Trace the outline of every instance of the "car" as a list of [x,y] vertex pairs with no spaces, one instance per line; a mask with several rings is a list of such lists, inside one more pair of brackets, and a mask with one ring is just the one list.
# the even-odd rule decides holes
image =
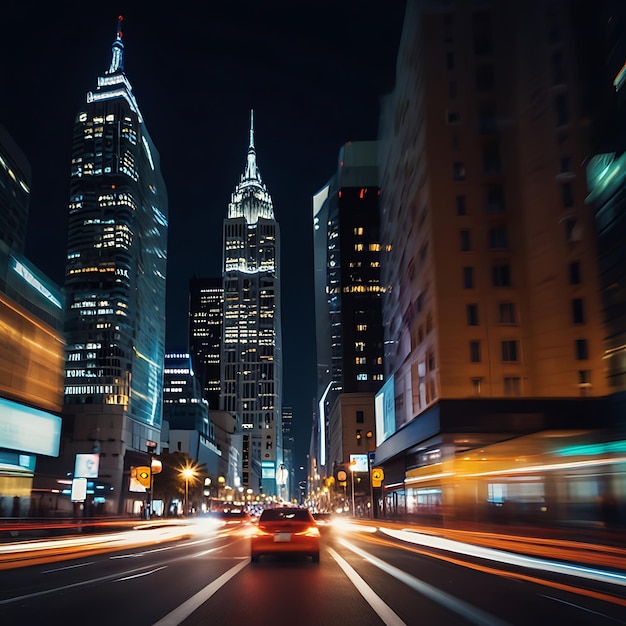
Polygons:
[[297,554],[309,556],[314,563],[319,563],[320,555],[320,531],[309,509],[297,507],[278,507],[264,509],[250,537],[251,561],[256,564],[262,555],[274,555]]

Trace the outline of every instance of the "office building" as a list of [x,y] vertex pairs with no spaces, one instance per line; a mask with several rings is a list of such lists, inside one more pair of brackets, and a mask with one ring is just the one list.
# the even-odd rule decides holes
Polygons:
[[220,382],[220,359],[223,309],[223,287],[221,278],[202,278],[196,276],[190,279],[189,292],[189,348],[195,374],[200,382],[204,397],[207,401],[211,410],[219,410]]
[[216,481],[218,473],[218,458],[222,453],[217,446],[214,426],[209,417],[208,402],[203,398],[201,386],[194,373],[189,352],[167,352],[165,358],[163,393],[163,421],[168,423],[169,428],[168,449],[169,453],[184,452],[199,465],[204,465],[209,476]]
[[99,475],[88,483],[86,507],[93,501],[103,513],[134,513],[137,495],[128,491],[130,467],[145,464],[149,448],[160,440],[165,329],[166,251],[168,220],[167,192],[160,168],[159,154],[151,138],[124,69],[124,51],[120,17],[108,70],[98,79],[96,91],[90,91],[76,115],[73,132],[65,289],[67,297],[65,335],[67,340],[64,419],[63,471],[73,472],[76,453],[99,454]]
[[[337,464],[349,463],[351,454],[367,453],[367,433],[374,430],[374,394],[382,387],[384,377],[383,356],[382,289],[380,281],[381,253],[379,222],[379,187],[376,141],[359,141],[346,143],[339,151],[337,170],[333,177],[313,198],[313,206],[317,368],[317,406],[319,449],[318,469],[321,475],[332,476]],[[338,401],[342,395],[358,395],[358,409],[351,400]]]
[[285,485],[277,483],[277,470],[282,462],[281,421],[282,399],[282,368],[280,278],[280,231],[274,213],[273,203],[257,165],[253,119],[251,112],[249,144],[245,169],[231,197],[223,227],[224,256],[223,261],[224,314],[221,362],[221,409],[237,416],[242,434],[241,463],[242,487],[275,496]]

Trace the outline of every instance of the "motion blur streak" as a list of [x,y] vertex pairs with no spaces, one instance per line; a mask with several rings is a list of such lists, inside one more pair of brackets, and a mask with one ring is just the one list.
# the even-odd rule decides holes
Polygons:
[[[626,607],[626,599],[603,593],[551,581],[520,573],[503,570],[499,570],[492,567],[480,565],[449,556],[445,556],[427,549],[410,547],[403,548],[417,554],[422,555],[452,564],[482,572],[487,574],[506,577],[512,579],[520,580],[556,589],[570,593],[581,595],[603,601]],[[398,545],[390,541],[372,537],[369,542],[396,548]]]
[[544,571],[581,577],[606,583],[626,586],[626,575],[621,573],[605,571],[574,565],[533,558],[502,551],[430,536],[417,533],[381,528],[381,531],[395,538],[412,543],[486,559]]
[[405,622],[377,595],[373,591],[352,567],[337,553],[330,547],[329,552],[353,584],[376,613],[379,616],[386,626],[406,626]]
[[181,527],[158,528],[130,531],[122,533],[84,536],[66,538],[3,544],[0,548],[0,570],[53,562],[65,559],[78,558],[88,555],[99,554],[127,548],[138,547],[145,545],[152,545],[167,541],[174,541],[190,536],[189,528]]
[[[562,539],[550,539],[538,537],[527,537],[519,535],[500,535],[492,533],[460,530],[440,529],[437,534],[446,534],[448,539],[456,539],[460,541],[478,544],[509,551],[567,560],[621,569],[626,569],[626,549],[614,546],[587,543]],[[420,532],[413,528],[402,528],[403,532]],[[432,529],[423,529],[426,534],[433,535]]]
[[503,626],[507,623],[471,605],[416,578],[360,549],[343,539],[338,540],[345,547],[366,559],[380,569],[430,599],[438,603],[471,622],[481,626]]

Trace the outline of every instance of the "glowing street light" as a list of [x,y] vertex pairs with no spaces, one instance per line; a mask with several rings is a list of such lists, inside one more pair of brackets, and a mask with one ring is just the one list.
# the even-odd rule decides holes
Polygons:
[[188,506],[188,494],[189,480],[193,480],[196,475],[196,470],[191,466],[187,465],[181,469],[180,474],[184,478],[185,482],[185,489],[184,512],[185,516],[188,516],[189,511]]

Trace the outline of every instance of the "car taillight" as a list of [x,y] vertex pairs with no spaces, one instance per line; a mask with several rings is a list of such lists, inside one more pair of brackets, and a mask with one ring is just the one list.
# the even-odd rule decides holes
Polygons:
[[311,527],[307,527],[304,531],[301,531],[294,534],[310,537],[318,537],[321,535],[317,526],[309,526]]
[[265,529],[262,527],[259,526],[255,527],[252,533],[252,536],[261,536],[270,535],[274,533]]

